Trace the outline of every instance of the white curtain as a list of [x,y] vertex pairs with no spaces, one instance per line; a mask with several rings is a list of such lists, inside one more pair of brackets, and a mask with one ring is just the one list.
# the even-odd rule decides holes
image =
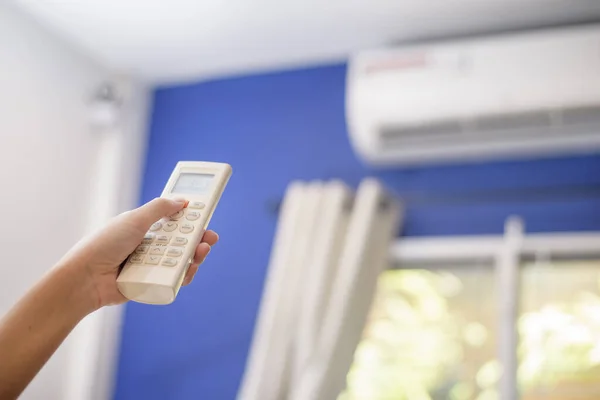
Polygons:
[[344,389],[346,375],[349,369],[369,311],[379,273],[387,266],[389,245],[399,226],[399,206],[385,192],[375,179],[365,179],[354,193],[341,182],[292,182],[288,188],[282,206],[260,309],[243,382],[238,395],[239,400],[333,400]]

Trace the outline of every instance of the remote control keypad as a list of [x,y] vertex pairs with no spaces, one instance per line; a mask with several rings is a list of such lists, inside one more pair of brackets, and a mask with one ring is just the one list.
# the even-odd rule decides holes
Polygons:
[[186,219],[190,221],[194,221],[200,218],[201,215],[200,212],[196,211],[189,211],[186,216]]
[[140,245],[135,249],[135,253],[140,254],[144,254],[148,253],[149,246],[147,245]]
[[[162,265],[160,266],[171,267],[176,266],[180,261],[183,254],[183,247],[188,244],[188,238],[184,236],[195,231],[195,224],[186,221],[197,221],[201,216],[201,212],[188,209],[203,209],[206,204],[196,201],[189,203],[188,208],[180,211],[172,215],[166,220],[157,221],[152,225],[140,244],[129,258],[129,262],[133,264]],[[177,235],[168,235],[163,233],[174,233]]]
[[177,246],[184,246],[186,245],[188,241],[187,238],[183,237],[175,237],[172,243],[172,245]]
[[142,244],[151,244],[154,239],[155,235],[152,233],[147,233],[144,237],[142,241]]
[[178,224],[175,222],[169,221],[171,222],[166,222],[163,226],[163,230],[166,232],[171,232],[175,230],[177,228]]
[[150,255],[146,257],[145,262],[145,263],[150,264],[156,265],[160,262],[161,258],[161,256],[157,255]]
[[178,220],[184,215],[184,211],[182,210],[181,210],[176,213],[170,216],[170,219],[173,220]]
[[193,209],[203,209],[205,206],[206,205],[202,202],[198,201],[193,201],[188,204],[188,208]]
[[177,265],[178,261],[178,259],[174,258],[164,258],[161,264],[164,266],[172,267],[173,266]]
[[156,238],[156,242],[154,243],[161,244],[169,244],[170,240],[171,240],[171,236],[165,235],[157,235]]

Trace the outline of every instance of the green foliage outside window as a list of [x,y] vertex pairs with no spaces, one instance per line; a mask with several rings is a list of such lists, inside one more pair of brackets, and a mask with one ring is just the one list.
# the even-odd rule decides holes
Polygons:
[[[355,360],[347,378],[347,389],[338,400],[493,400],[498,398],[497,385],[502,369],[496,359],[497,298],[493,269],[487,265],[437,268],[389,270],[381,276],[377,293],[363,338],[355,353]],[[522,273],[521,315],[518,322],[520,341],[518,352],[520,359],[518,375],[522,399],[600,399],[600,297],[598,288],[600,262],[588,262],[545,265],[523,265]]]

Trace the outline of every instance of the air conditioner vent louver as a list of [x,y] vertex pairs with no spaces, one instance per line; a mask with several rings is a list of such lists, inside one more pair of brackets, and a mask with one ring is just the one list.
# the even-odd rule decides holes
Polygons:
[[562,114],[562,123],[567,126],[584,124],[589,125],[600,125],[600,106],[595,106],[593,107],[585,107],[573,108],[565,109]]
[[432,143],[441,144],[447,143],[451,144],[475,136],[482,137],[501,134],[498,138],[509,139],[516,135],[521,137],[528,136],[547,135],[551,132],[557,131],[561,134],[568,135],[567,127],[595,126],[600,133],[600,107],[581,107],[550,111],[536,111],[499,115],[488,115],[470,119],[461,120],[443,121],[415,126],[396,126],[390,125],[384,126],[380,129],[381,147]]
[[419,126],[384,126],[381,130],[381,137],[384,141],[389,140],[395,140],[401,137],[403,139],[409,140],[413,139],[418,141],[432,139],[438,139],[459,134],[463,131],[463,127],[459,121],[443,121],[435,123],[418,125]]
[[549,112],[539,111],[534,111],[530,112],[525,112],[510,114],[492,115],[482,116],[475,119],[472,125],[472,130],[480,133],[517,130],[526,129],[550,127],[552,124],[552,116]]

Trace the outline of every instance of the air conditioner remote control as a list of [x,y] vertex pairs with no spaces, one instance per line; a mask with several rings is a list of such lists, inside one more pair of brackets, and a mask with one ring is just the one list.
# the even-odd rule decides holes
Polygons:
[[223,163],[201,162],[178,162],[161,195],[168,198],[184,198],[189,201],[188,206],[175,214],[155,222],[151,227],[140,244],[128,258],[117,279],[118,289],[125,297],[133,301],[150,304],[168,304],[174,301],[194,256],[195,250],[202,238],[232,172],[230,165]]

